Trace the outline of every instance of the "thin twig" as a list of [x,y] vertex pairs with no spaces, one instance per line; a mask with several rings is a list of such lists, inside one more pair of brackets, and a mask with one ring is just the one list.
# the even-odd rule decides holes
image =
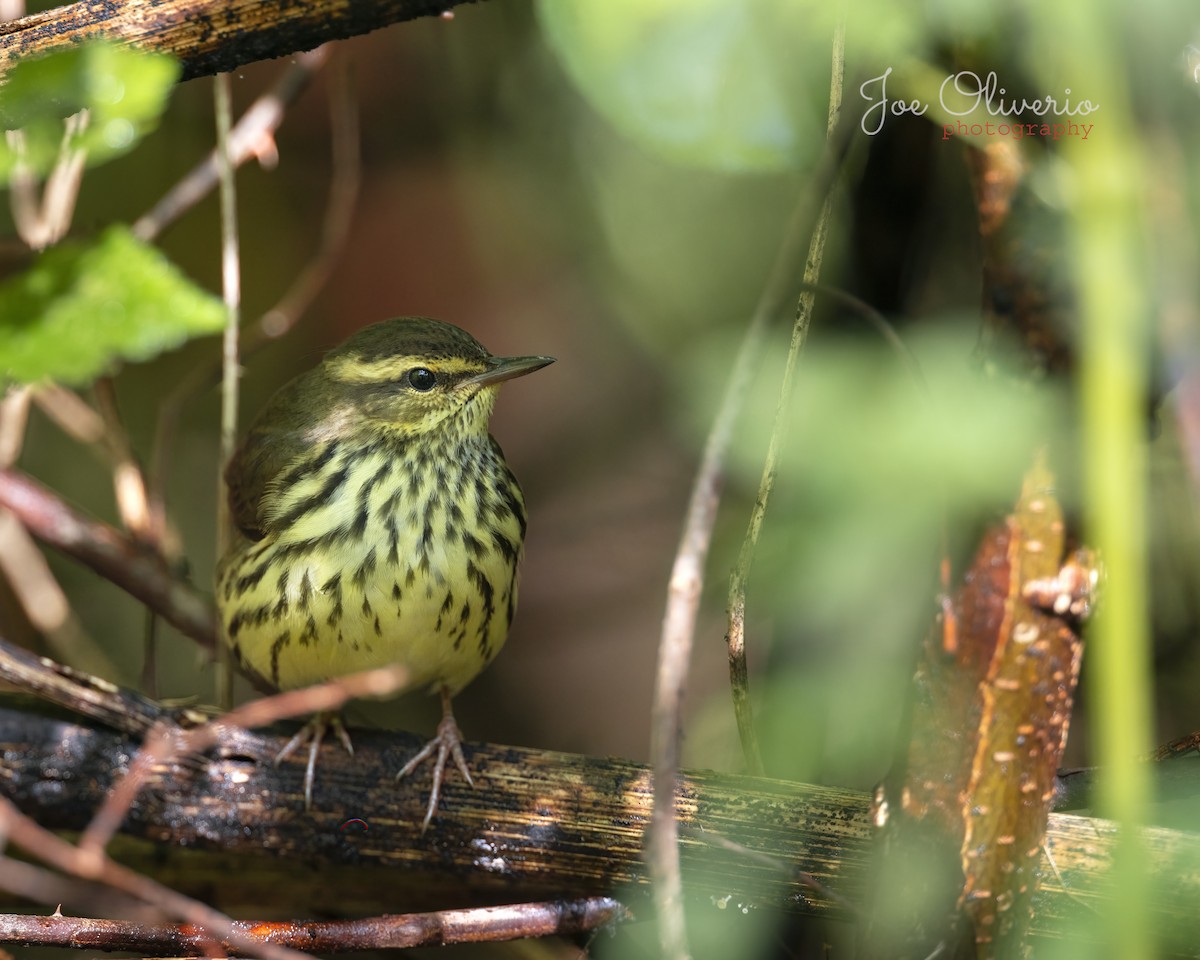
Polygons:
[[27,386],[16,386],[9,389],[0,401],[0,467],[8,468],[15,464],[23,447],[33,389]]
[[[361,168],[358,122],[344,60],[333,73],[330,97],[332,156],[331,182],[319,248],[280,300],[253,323],[244,327],[240,353],[242,358],[291,329],[311,303],[329,275],[346,242],[360,184]],[[161,404],[155,435],[151,484],[158,497],[165,488],[178,423],[183,407],[202,391],[218,383],[221,362],[215,355],[210,362],[207,357],[193,366]],[[300,89],[299,79],[309,77],[320,61],[297,63],[269,94],[249,109],[230,134],[234,141],[250,139],[250,133],[239,132],[254,113],[261,118],[283,112]],[[269,98],[272,110],[259,110],[259,104]],[[261,128],[265,137],[274,129]],[[206,190],[212,188],[212,180],[206,180]]]
[[[263,144],[271,140],[282,121],[288,108],[305,89],[329,57],[329,47],[324,45],[312,51],[298,55],[271,88],[253,103],[229,132],[229,158],[236,167],[258,155]],[[133,225],[132,232],[140,239],[148,242],[157,238],[162,231],[214,189],[219,181],[218,150],[214,149],[199,165],[194,168]]]
[[95,880],[160,909],[165,915],[201,927],[207,939],[218,939],[235,948],[269,960],[307,960],[307,954],[272,944],[243,933],[230,918],[200,902],[180,894],[107,858],[76,847],[42,827],[19,811],[7,798],[0,797],[0,835],[6,836],[11,844],[61,871],[83,879]]
[[93,387],[97,408],[105,424],[104,439],[112,461],[114,494],[121,522],[134,539],[151,547],[165,556],[170,555],[164,543],[165,522],[161,503],[153,504],[148,496],[146,479],[142,468],[135,455],[121,416],[112,379],[108,377],[99,377]]
[[[411,948],[465,943],[498,942],[549,936],[572,936],[615,924],[630,917],[622,903],[606,896],[576,900],[539,902],[323,922],[235,921],[231,927],[245,938],[322,953]],[[52,917],[0,915],[0,942],[32,946],[52,946],[179,955],[198,953],[213,942],[186,926],[141,924],[136,922],[56,916]]]
[[331,75],[329,102],[332,151],[331,179],[318,249],[279,301],[244,331],[243,355],[255,350],[264,342],[278,338],[290,331],[324,286],[348,238],[361,183],[360,131],[354,94],[345,60],[339,58]]
[[[42,553],[37,548],[27,530],[9,510],[0,508],[0,568],[30,624],[41,633],[56,653],[78,659],[89,668],[113,675],[115,671],[106,653],[86,632],[71,608],[69,600]],[[23,448],[33,390],[28,387],[18,387],[10,390],[0,403],[0,468],[8,468],[16,462]]]
[[[70,903],[74,909],[86,909],[101,913],[115,912],[127,917],[142,914],[151,914],[150,920],[157,914],[135,900],[90,882],[68,877],[39,866],[0,855],[0,889],[28,901],[46,904]],[[7,918],[0,914],[0,942],[4,942],[5,923]],[[35,923],[51,919],[46,917],[20,918]]]
[[158,612],[171,624],[209,650],[216,648],[217,624],[211,604],[188,585],[175,578],[156,554],[152,554],[110,526],[82,516],[64,503],[59,497],[18,471],[0,469],[0,506],[10,510],[35,537],[87,566]]
[[105,424],[101,415],[76,393],[65,387],[52,383],[37,387],[33,394],[34,403],[46,416],[68,436],[96,452],[98,457],[103,454],[101,447],[105,433]]
[[682,889],[674,808],[675,782],[680,756],[681,710],[703,579],[703,573],[723,483],[725,460],[734,425],[762,354],[770,320],[776,316],[794,283],[794,272],[814,220],[816,198],[823,199],[836,175],[851,134],[844,124],[828,144],[787,226],[778,254],[750,320],[697,469],[681,539],[671,573],[659,651],[652,718],[651,752],[654,775],[654,812],[647,860],[654,879],[664,953],[671,960],[688,956],[682,914]]
[[65,118],[63,137],[55,165],[46,179],[44,188],[39,195],[39,177],[25,162],[26,144],[24,130],[5,131],[5,137],[17,160],[10,179],[10,205],[14,224],[21,239],[34,250],[42,250],[62,239],[69,230],[86,161],[86,150],[74,145],[76,137],[86,129],[90,115],[86,109]]
[[0,508],[0,569],[29,622],[45,639],[48,646],[56,655],[108,676],[115,676],[117,671],[104,649],[88,634],[72,609],[69,599],[43,554],[20,521],[8,510]]
[[[230,138],[232,114],[229,74],[219,74],[214,81],[220,207],[221,213],[222,287],[226,311],[226,325],[223,339],[220,437],[217,480],[217,507],[216,555],[221,558],[229,548],[232,527],[223,472],[233,455],[237,436],[239,363],[238,356],[240,317],[240,272],[236,188]],[[216,676],[217,703],[225,707],[232,705],[233,663],[227,647],[219,643]]]
[[[732,696],[736,720],[748,770],[751,774],[762,775],[762,758],[754,726],[745,649],[745,609],[747,582],[763,521],[776,479],[783,440],[788,431],[796,365],[806,340],[815,301],[815,290],[806,287],[799,298],[773,425],[759,488],[743,543],[730,578],[727,641]],[[836,179],[828,187],[810,242],[804,273],[804,284],[810,285],[818,283],[832,212]],[[838,22],[833,41],[830,91],[826,138],[832,141],[840,121],[844,67],[844,22]]]
[[404,690],[410,683],[411,675],[403,665],[396,664],[343,676],[324,683],[253,700],[187,731],[166,720],[159,721],[149,732],[125,774],[111,787],[80,841],[80,848],[101,850],[105,848],[124,820],[144,785],[155,771],[179,756],[202,753],[218,742],[230,727],[251,729],[301,715],[340,710],[349,700],[363,697],[384,698]]

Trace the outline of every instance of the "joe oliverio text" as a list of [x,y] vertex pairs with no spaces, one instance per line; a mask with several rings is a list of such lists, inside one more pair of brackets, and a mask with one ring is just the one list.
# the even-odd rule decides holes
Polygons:
[[[969,70],[946,76],[939,89],[939,103],[944,114],[962,119],[943,124],[943,140],[958,136],[999,136],[1017,139],[1027,136],[1038,136],[1058,140],[1065,136],[1080,137],[1086,141],[1094,127],[1094,123],[1027,121],[1030,115],[1041,118],[1085,117],[1099,109],[1099,105],[1087,99],[1072,101],[1070,88],[1066,88],[1062,99],[1051,96],[1035,99],[1007,99],[994,71],[982,78]],[[893,71],[890,66],[884,73],[860,85],[860,95],[869,103],[859,126],[868,135],[879,134],[889,116],[924,115],[930,104],[914,99],[908,101],[888,99],[887,82]],[[979,113],[1002,119],[980,119]]]

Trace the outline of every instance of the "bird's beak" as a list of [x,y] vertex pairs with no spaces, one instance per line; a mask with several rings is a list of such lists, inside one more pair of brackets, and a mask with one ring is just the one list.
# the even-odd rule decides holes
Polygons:
[[538,370],[554,362],[555,358],[543,356],[527,356],[523,357],[491,358],[488,369],[467,379],[461,383],[482,387],[497,384]]

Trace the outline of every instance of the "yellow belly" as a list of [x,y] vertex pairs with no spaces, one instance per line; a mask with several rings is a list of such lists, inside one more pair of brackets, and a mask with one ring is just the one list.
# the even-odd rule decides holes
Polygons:
[[[385,464],[383,455],[358,459],[336,496],[256,542],[243,540],[226,556],[218,571],[217,597],[226,639],[243,667],[277,689],[292,689],[373,667],[402,663],[412,673],[407,687],[445,686],[453,696],[482,670],[505,642],[516,602],[517,576],[524,523],[519,496],[499,488],[511,475],[485,471],[479,484],[478,464],[465,464],[467,481],[456,485],[457,477],[409,475],[405,463]],[[334,460],[281,496],[277,515],[286,515],[289,503],[302,503],[340,463]],[[393,472],[406,478],[403,485],[394,482]]]

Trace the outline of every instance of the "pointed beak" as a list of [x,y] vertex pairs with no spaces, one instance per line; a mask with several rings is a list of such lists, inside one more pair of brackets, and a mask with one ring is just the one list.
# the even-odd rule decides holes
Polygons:
[[494,385],[536,371],[554,362],[555,358],[543,356],[526,356],[524,357],[491,358],[488,369],[461,382],[480,387]]

